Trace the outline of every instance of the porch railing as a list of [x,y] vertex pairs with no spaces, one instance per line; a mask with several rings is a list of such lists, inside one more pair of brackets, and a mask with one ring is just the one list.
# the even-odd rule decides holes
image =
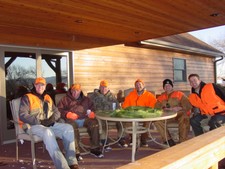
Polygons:
[[164,150],[136,161],[136,162],[125,165],[118,168],[119,169],[176,169],[218,169],[218,162],[224,158],[225,158],[225,126],[219,128],[199,136],[191,139],[175,146]]

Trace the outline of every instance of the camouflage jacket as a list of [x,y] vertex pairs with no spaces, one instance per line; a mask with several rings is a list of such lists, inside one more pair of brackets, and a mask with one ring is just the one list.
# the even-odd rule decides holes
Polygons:
[[99,90],[95,90],[91,97],[90,97],[94,104],[95,109],[96,111],[103,110],[110,110],[114,109],[112,107],[112,103],[116,103],[116,109],[119,109],[120,107],[119,103],[117,99],[113,93],[109,90],[105,95],[101,94]]

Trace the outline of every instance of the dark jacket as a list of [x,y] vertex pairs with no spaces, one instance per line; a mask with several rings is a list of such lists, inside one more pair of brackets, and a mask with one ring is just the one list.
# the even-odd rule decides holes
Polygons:
[[91,111],[95,111],[93,103],[87,96],[84,96],[83,92],[81,92],[80,97],[77,99],[74,98],[71,93],[71,90],[69,90],[65,96],[60,100],[57,106],[61,114],[61,117],[66,120],[66,115],[68,112],[72,112],[77,114],[79,117],[79,119],[82,119],[87,118],[87,110],[90,109]]

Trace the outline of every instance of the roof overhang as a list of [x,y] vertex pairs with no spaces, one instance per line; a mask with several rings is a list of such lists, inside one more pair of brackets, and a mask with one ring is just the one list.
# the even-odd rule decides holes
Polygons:
[[155,49],[174,51],[176,51],[184,53],[189,53],[203,55],[211,57],[220,57],[225,55],[221,52],[215,52],[198,48],[187,46],[185,46],[168,42],[163,41],[159,40],[145,40],[147,41],[142,41],[139,43],[139,47],[143,47]]
[[195,0],[181,1],[161,0],[157,1],[153,0],[130,0],[116,1],[112,0],[80,1],[76,0],[72,1],[45,1],[9,0],[0,2],[0,44],[7,45],[29,46],[31,47],[76,50],[113,45],[130,43],[172,35],[178,34],[191,31],[218,26],[225,25],[225,10],[224,12],[225,1],[206,0]]

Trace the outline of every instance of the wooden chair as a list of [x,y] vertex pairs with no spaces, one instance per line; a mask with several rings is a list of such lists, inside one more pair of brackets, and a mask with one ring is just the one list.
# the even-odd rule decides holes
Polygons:
[[[26,140],[24,141],[30,141],[31,143],[31,150],[32,164],[34,169],[38,168],[37,167],[36,165],[35,150],[35,143],[41,142],[42,140],[43,139],[37,136],[32,134],[28,126],[28,132],[24,132],[24,130],[19,126],[22,124],[19,120],[19,110],[21,99],[22,98],[18,98],[16,99],[12,99],[14,100],[10,101],[10,106],[13,118],[13,122],[15,127],[16,139],[16,160],[18,161],[19,148],[18,147],[18,141],[24,142],[22,141]],[[29,126],[29,124],[27,124],[25,125]]]

